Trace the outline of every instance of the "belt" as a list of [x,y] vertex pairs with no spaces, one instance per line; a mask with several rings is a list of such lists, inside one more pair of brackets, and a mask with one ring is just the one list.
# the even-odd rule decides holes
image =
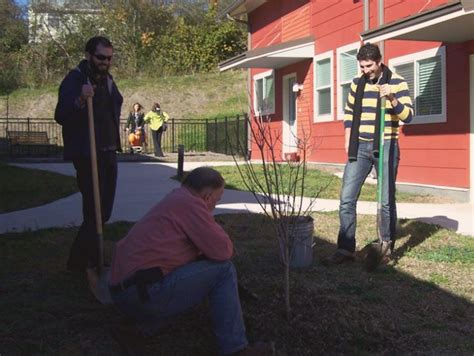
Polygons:
[[136,284],[138,293],[142,302],[146,302],[150,299],[148,294],[147,287],[149,285],[155,283],[159,281],[163,278],[163,273],[160,267],[155,267],[147,269],[137,271],[134,275],[126,279],[117,285],[109,286],[110,293],[114,295],[118,294],[123,291]]

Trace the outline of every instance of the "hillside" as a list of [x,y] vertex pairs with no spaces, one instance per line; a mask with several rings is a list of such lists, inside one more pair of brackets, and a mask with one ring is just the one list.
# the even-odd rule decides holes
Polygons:
[[[186,119],[209,118],[227,115],[229,116],[248,111],[246,80],[246,71],[235,71],[237,72],[210,73],[191,75],[177,77],[124,79],[116,78],[120,90],[124,98],[124,103],[121,116],[125,118],[134,102],[138,101],[144,106],[146,111],[150,110],[151,106],[154,102],[159,102],[164,110],[168,112],[171,117],[178,119]],[[21,89],[10,94],[9,101],[9,118],[52,118],[57,99],[58,84],[36,89]],[[6,117],[6,100],[0,100],[0,117]]]

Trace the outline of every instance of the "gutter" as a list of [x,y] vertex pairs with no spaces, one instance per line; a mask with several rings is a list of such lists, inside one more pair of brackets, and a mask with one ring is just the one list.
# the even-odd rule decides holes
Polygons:
[[230,18],[227,16],[232,16],[229,14],[245,2],[245,0],[236,0],[229,5],[220,13],[218,17],[221,18],[225,17]]
[[235,22],[240,23],[247,25],[249,24],[248,21],[241,20],[231,16],[230,13],[225,13],[225,17],[230,20]]

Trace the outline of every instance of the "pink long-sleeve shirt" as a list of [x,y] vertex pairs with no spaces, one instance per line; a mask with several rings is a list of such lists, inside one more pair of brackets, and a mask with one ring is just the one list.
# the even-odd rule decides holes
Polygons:
[[185,187],[175,189],[150,210],[142,219],[135,224],[126,236],[117,243],[112,260],[110,284],[115,285],[129,277],[138,270],[161,266],[164,275],[179,267],[196,260],[201,255],[213,260],[222,261],[230,259],[233,253],[233,244],[228,235],[221,226],[216,223],[213,216],[202,199],[194,195]]

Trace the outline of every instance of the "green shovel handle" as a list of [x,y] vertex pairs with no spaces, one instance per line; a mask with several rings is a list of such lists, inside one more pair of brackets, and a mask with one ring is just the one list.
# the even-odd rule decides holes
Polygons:
[[384,147],[384,141],[385,121],[386,101],[386,97],[381,97],[380,114],[380,123],[379,146],[378,170],[377,179],[377,201],[380,205],[382,201],[382,197],[383,175]]

